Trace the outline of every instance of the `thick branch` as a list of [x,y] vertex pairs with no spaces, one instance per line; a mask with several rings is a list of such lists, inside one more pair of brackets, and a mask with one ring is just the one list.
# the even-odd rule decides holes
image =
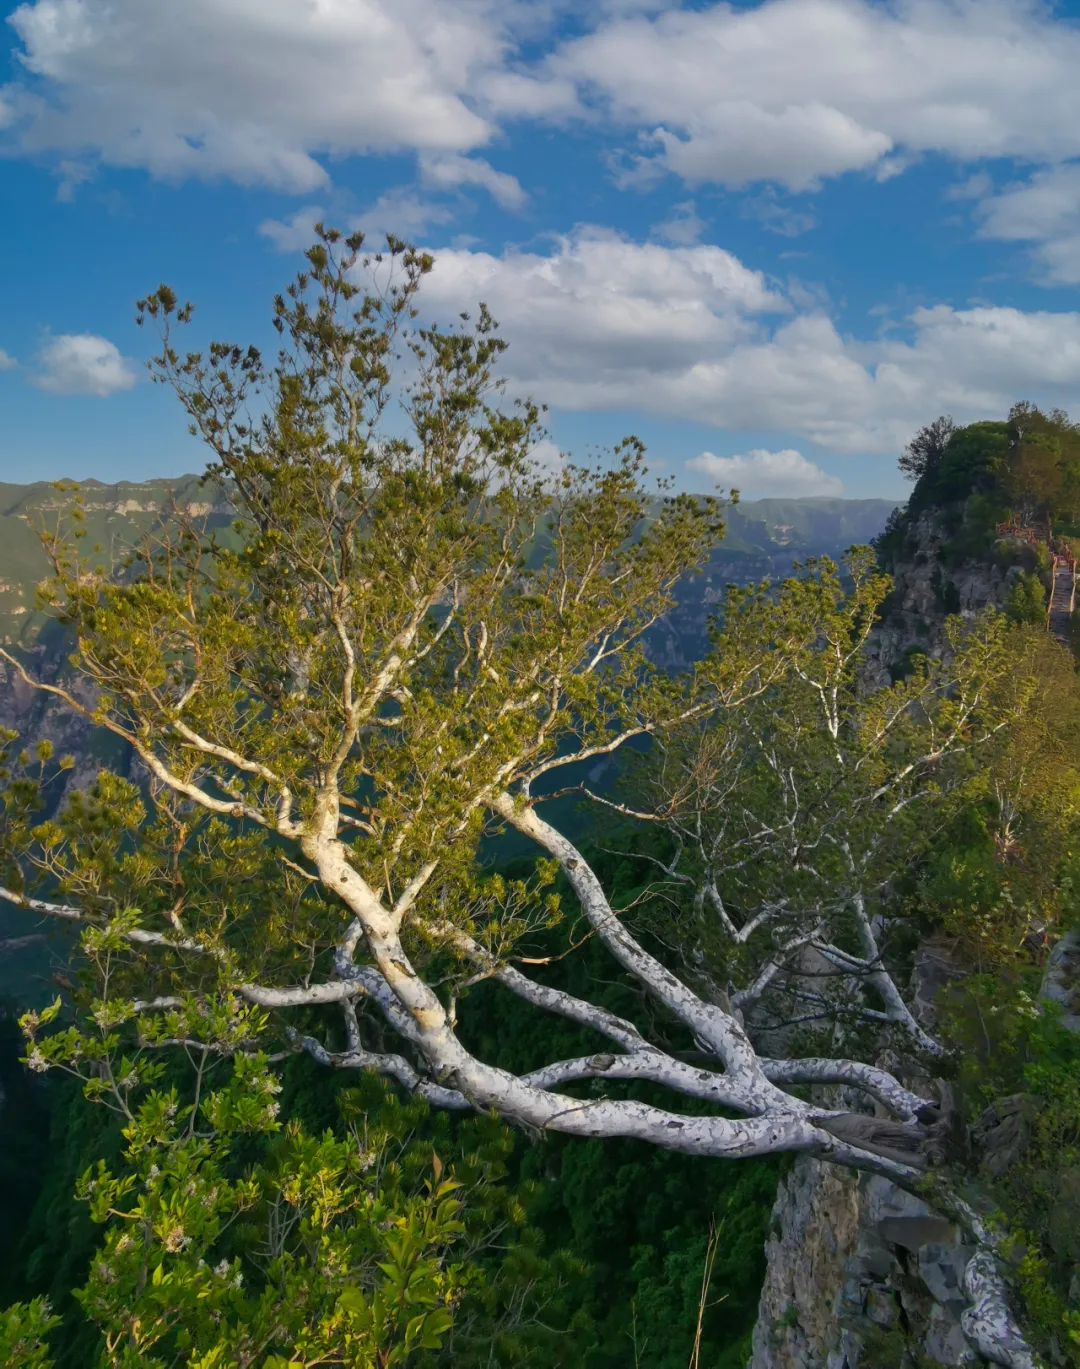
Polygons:
[[928,1110],[936,1109],[936,1104],[906,1089],[890,1074],[873,1066],[856,1061],[821,1058],[800,1059],[763,1059],[761,1063],[767,1077],[775,1084],[820,1083],[852,1085],[863,1090],[880,1101],[903,1120],[913,1120]]

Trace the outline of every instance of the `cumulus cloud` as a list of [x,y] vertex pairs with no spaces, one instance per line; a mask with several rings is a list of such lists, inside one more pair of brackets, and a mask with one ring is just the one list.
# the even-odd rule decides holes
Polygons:
[[667,247],[657,243],[634,243],[606,229],[584,228],[557,240],[548,255],[510,249],[501,256],[465,250],[440,250],[424,293],[425,306],[445,320],[483,299],[514,341],[513,373],[522,379],[554,383],[560,392],[572,393],[578,384],[636,388],[659,364],[673,372],[690,366],[705,353],[729,347],[749,333],[748,316],[790,310],[786,300],[769,285],[763,273],[748,269],[730,253],[716,246]]
[[18,364],[17,360],[2,348],[0,348],[0,372],[16,368]]
[[136,382],[137,376],[114,343],[103,337],[91,334],[64,334],[50,339],[42,348],[38,357],[38,371],[33,380],[39,388],[56,394],[80,394],[106,397],[116,392],[131,388]]
[[1027,181],[1010,184],[995,194],[985,190],[976,211],[981,221],[981,235],[990,238],[1033,243],[1032,253],[1037,272],[1050,284],[1080,284],[1080,160],[1034,172]]
[[265,183],[302,194],[327,183],[318,155],[418,149],[430,154],[458,154],[485,143],[493,131],[490,119],[477,110],[473,92],[483,87],[486,74],[501,69],[517,7],[513,0],[319,0],[189,0],[183,5],[147,5],[140,0],[26,0],[9,18],[21,43],[21,75],[0,93],[1,120],[16,129],[24,150],[97,155],[110,165],[143,168],[163,177],[225,176],[243,183]]
[[673,172],[689,182],[777,182],[797,190],[854,169],[896,175],[917,156],[933,151],[967,161],[1011,156],[1046,165],[1080,154],[1080,30],[1033,0],[778,0],[686,6],[606,0],[576,8],[580,37],[559,43],[555,19],[564,5],[525,0],[189,0],[183,5],[147,5],[141,0],[24,0],[9,17],[19,43],[16,77],[0,91],[0,128],[28,153],[53,152],[81,175],[98,160],[167,177],[218,176],[310,194],[328,183],[323,156],[415,150],[438,183],[483,185],[507,207],[520,206],[522,191],[512,177],[471,156],[508,120],[558,120],[620,127],[632,137],[626,176]]
[[698,243],[707,226],[706,222],[698,215],[693,200],[675,204],[669,218],[654,226],[652,235],[679,245],[690,245]]
[[830,475],[795,449],[771,450],[756,448],[744,454],[724,458],[708,451],[686,461],[688,469],[708,476],[714,486],[724,489],[738,489],[741,494],[751,497],[789,497],[838,496],[843,494],[843,484],[837,477]]
[[439,252],[423,296],[425,314],[445,322],[482,300],[489,305],[511,344],[505,366],[516,388],[565,409],[638,411],[711,424],[729,430],[786,432],[839,452],[896,452],[928,417],[947,410],[963,421],[1004,412],[1020,396],[1068,405],[1080,387],[1080,313],[1019,310],[992,306],[922,308],[909,315],[901,334],[862,341],[841,335],[824,308],[803,292],[796,306],[765,278],[719,247],[635,243],[595,228],[558,239],[548,254],[509,250],[501,256],[462,249]]
[[913,156],[934,151],[965,160],[1011,156],[1047,163],[1080,153],[1080,30],[1027,0],[767,0],[751,6],[720,4],[666,10],[650,16],[615,16],[552,54],[535,80],[549,79],[551,98],[561,91],[568,115],[582,101],[645,135],[647,142],[636,154],[640,166],[657,165],[690,181],[739,185],[766,180],[805,190],[824,177],[875,167],[894,174]]
[[523,209],[527,196],[517,178],[509,173],[498,171],[482,158],[443,154],[437,156],[425,155],[420,159],[421,176],[425,183],[441,189],[454,189],[468,185],[475,185],[487,190],[494,200],[504,208],[514,210]]

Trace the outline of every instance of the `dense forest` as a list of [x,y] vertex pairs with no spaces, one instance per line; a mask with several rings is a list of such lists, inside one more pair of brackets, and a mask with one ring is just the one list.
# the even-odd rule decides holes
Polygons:
[[[702,598],[696,588],[734,518],[725,501],[653,490],[635,438],[594,464],[537,472],[538,409],[502,402],[495,371],[502,345],[487,312],[447,333],[412,324],[429,258],[393,242],[394,285],[362,290],[360,243],[325,231],[274,310],[281,357],[223,344],[186,352],[175,339],[192,315],[164,286],[139,307],[162,341],[153,365],[209,448],[213,497],[150,521],[122,555],[87,538],[84,506],[41,531],[51,570],[36,605],[65,649],[56,672],[14,644],[1,650],[9,677],[102,737],[91,764],[45,737],[6,732],[0,823],[0,892],[32,933],[51,926],[55,1000],[12,1008],[0,1026],[0,1202],[9,1239],[0,1260],[0,1364],[19,1366],[583,1365],[779,1369],[802,1315],[795,1305],[764,1327],[758,1310],[778,1181],[808,1159],[917,1198],[965,1250],[957,1362],[1080,1365],[1080,1017],[1076,891],[1080,875],[1080,695],[1072,646],[1046,630],[1052,570],[1080,531],[1080,426],[1020,404],[1002,421],[923,428],[901,459],[913,493],[875,542]],[[859,1369],[933,1363],[901,1297],[859,1332]],[[656,648],[687,604],[702,619],[689,665]],[[404,342],[412,351],[407,387],[395,369]]]

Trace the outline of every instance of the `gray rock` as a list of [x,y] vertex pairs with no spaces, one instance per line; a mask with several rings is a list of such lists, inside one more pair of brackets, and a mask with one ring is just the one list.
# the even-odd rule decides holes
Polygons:
[[931,1312],[923,1342],[924,1349],[928,1357],[937,1363],[950,1366],[973,1365],[979,1360],[968,1344],[958,1320],[936,1303]]
[[961,1325],[961,1317],[972,1301],[963,1282],[972,1251],[961,1242],[958,1229],[932,1212],[924,1201],[880,1176],[856,1176],[820,1162],[800,1157],[780,1189],[773,1215],[774,1236],[767,1249],[768,1266],[749,1369],[858,1369],[865,1347],[884,1333],[909,1343],[912,1363],[918,1358],[943,1365],[960,1366],[977,1363]]
[[918,1275],[938,1304],[954,1313],[957,1320],[966,1303],[963,1281],[966,1265],[974,1252],[966,1245],[954,1243],[927,1243],[918,1250]]
[[1080,1031],[1080,948],[1080,930],[1073,929],[1062,936],[1050,953],[1040,991],[1040,998],[1056,1003],[1062,1008],[1062,1022],[1069,1030]]

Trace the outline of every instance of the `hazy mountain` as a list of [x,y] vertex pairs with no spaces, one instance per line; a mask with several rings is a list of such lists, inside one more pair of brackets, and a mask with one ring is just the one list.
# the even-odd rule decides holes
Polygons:
[[772,498],[741,502],[728,513],[728,531],[724,545],[729,550],[771,550],[790,547],[793,551],[813,554],[867,542],[881,532],[896,501],[877,499],[848,499],[824,497],[795,499]]
[[686,667],[706,650],[709,619],[729,583],[746,584],[767,578],[778,579],[790,574],[793,564],[810,556],[828,555],[837,560],[849,546],[868,543],[883,530],[895,501],[878,499],[850,500],[836,498],[772,499],[742,502],[728,512],[726,536],[713,553],[700,575],[690,578],[683,587],[678,604],[648,635],[651,655],[672,670]]
[[[69,520],[77,496],[82,501],[85,534],[80,547],[95,564],[111,567],[121,560],[127,547],[158,525],[173,504],[206,519],[209,526],[225,527],[232,517],[224,496],[192,474],[175,478],[108,485],[92,480],[62,491],[44,481],[26,485],[0,484],[0,641],[29,647],[37,643],[46,619],[35,608],[35,588],[51,569],[37,533]],[[770,499],[742,502],[727,513],[727,534],[701,575],[687,582],[678,607],[649,635],[652,651],[669,667],[681,667],[699,655],[705,644],[708,618],[728,582],[743,583],[788,574],[794,561],[812,554],[839,556],[848,545],[868,542],[883,529],[893,501],[828,498]]]
[[35,608],[35,588],[51,569],[38,533],[43,529],[56,530],[58,523],[72,529],[71,514],[78,497],[83,507],[85,536],[80,541],[81,554],[95,565],[116,566],[128,547],[156,526],[173,505],[206,518],[210,526],[226,526],[232,517],[229,505],[197,476],[187,475],[172,479],[106,484],[89,479],[62,491],[46,481],[23,485],[0,483],[0,641],[27,645],[35,640],[45,619]]
[[[793,559],[810,554],[838,554],[847,546],[868,541],[880,532],[893,505],[891,501],[810,498],[745,501],[728,512],[728,532],[703,575],[688,585],[679,610],[667,621],[664,636],[687,637],[678,649],[668,643],[661,654],[673,664],[681,663],[702,640],[707,608],[722,592],[723,584],[788,573]],[[34,607],[35,587],[51,570],[37,533],[69,518],[77,495],[74,489],[60,490],[45,481],[22,485],[0,483],[0,642],[31,645],[45,621]],[[107,485],[96,481],[80,482],[77,492],[83,507],[85,536],[80,542],[87,559],[111,567],[123,557],[125,549],[159,523],[173,502],[192,514],[204,516],[210,526],[226,526],[232,515],[225,498],[192,474],[175,478]]]

